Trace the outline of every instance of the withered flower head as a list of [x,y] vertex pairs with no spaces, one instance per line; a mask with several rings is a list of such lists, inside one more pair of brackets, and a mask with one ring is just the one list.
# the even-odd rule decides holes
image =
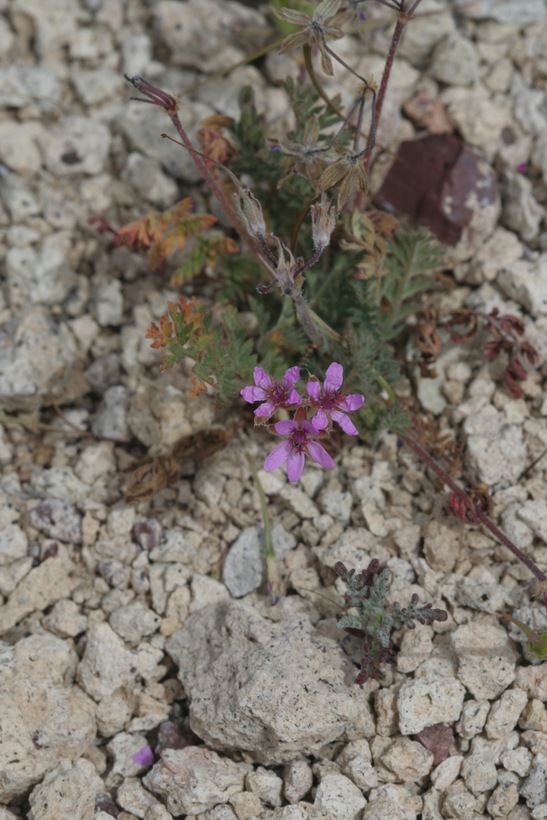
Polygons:
[[352,154],[337,146],[336,150],[343,155],[324,170],[318,183],[320,190],[326,191],[341,182],[337,200],[337,211],[342,209],[356,189],[366,192],[367,188],[367,177],[364,162],[364,152]]
[[318,116],[315,114],[306,121],[302,143],[282,142],[275,139],[271,140],[275,147],[285,154],[296,158],[289,173],[280,180],[277,187],[281,187],[292,173],[304,176],[315,188],[317,179],[321,173],[323,161],[321,156],[329,149],[318,147],[317,142],[320,128]]
[[314,204],[310,207],[312,222],[312,238],[315,251],[320,254],[329,246],[332,233],[336,224],[336,210],[333,202],[327,202],[325,194],[323,192],[320,202]]
[[337,25],[344,19],[344,15],[337,15],[343,0],[323,0],[317,7],[311,17],[299,11],[286,8],[278,9],[274,7],[272,10],[276,16],[287,22],[300,26],[302,30],[286,37],[279,52],[283,53],[291,49],[306,45],[317,46],[321,54],[322,69],[326,74],[333,75],[333,67],[331,59],[326,48],[326,40],[337,40],[343,37],[344,33]]
[[267,233],[265,222],[261,206],[259,202],[249,189],[244,188],[240,188],[233,196],[237,211],[246,229],[250,235],[259,240],[265,240]]
[[170,115],[176,114],[179,106],[176,97],[149,83],[139,75],[135,75],[131,77],[126,74],[124,76],[127,81],[131,83],[136,90],[144,94],[144,97],[132,97],[131,100],[155,105],[165,110]]

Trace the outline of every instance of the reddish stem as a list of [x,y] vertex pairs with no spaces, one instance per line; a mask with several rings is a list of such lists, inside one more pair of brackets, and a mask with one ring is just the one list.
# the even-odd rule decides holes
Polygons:
[[372,150],[375,141],[376,133],[380,120],[384,101],[395,57],[405,28],[422,0],[416,0],[408,11],[405,10],[405,2],[402,0],[399,7],[400,10],[392,37],[377,96],[375,110],[375,127],[370,132],[368,136],[366,148],[368,155],[365,164],[366,171],[370,168],[373,155]]
[[422,459],[422,460],[439,478],[447,486],[460,498],[465,505],[471,505],[476,516],[487,530],[501,543],[511,551],[518,560],[522,562],[539,581],[543,583],[547,582],[547,577],[526,554],[521,551],[491,520],[470,497],[451,477],[431,455],[411,436],[400,436],[401,440]]

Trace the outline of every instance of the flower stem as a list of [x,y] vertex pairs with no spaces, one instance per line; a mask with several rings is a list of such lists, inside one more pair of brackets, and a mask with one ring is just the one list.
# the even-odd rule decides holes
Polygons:
[[265,494],[252,459],[248,456],[247,461],[250,468],[259,498],[263,523],[264,541],[265,548],[264,553],[268,590],[272,604],[277,602],[284,594],[283,585],[279,575],[276,557],[272,539],[271,522]]
[[477,518],[490,533],[504,546],[511,551],[516,558],[523,563],[538,580],[543,583],[547,582],[547,577],[528,556],[513,543],[494,523],[479,506],[475,505],[467,493],[463,490],[459,486],[432,456],[410,435],[400,435],[401,440],[422,460],[453,493],[467,505],[471,505]]
[[401,39],[406,26],[412,17],[422,0],[416,0],[408,11],[405,11],[405,4],[403,0],[400,5],[400,10],[392,37],[377,96],[375,110],[375,126],[369,134],[366,148],[368,152],[365,167],[367,171],[370,167],[372,159],[372,148],[374,144],[377,130],[380,120],[385,97],[396,53],[400,44]]

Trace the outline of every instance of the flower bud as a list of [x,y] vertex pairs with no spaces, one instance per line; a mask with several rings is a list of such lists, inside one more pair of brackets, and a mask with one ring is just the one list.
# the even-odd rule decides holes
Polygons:
[[266,236],[266,227],[261,206],[259,202],[249,189],[242,188],[233,195],[238,213],[244,224],[246,229],[250,235],[260,240],[265,240]]
[[327,203],[324,193],[320,202],[311,206],[312,230],[312,238],[315,251],[320,254],[329,246],[331,236],[336,224],[336,213],[335,206],[331,203]]

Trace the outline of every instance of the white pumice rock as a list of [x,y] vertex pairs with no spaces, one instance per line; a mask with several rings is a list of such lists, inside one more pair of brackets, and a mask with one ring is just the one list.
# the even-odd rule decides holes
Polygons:
[[523,689],[515,688],[506,690],[496,702],[492,705],[485,728],[486,734],[488,738],[498,738],[502,737],[514,729],[524,708],[528,701],[528,697],[526,693]]
[[191,746],[184,749],[165,749],[161,758],[143,780],[144,785],[154,794],[159,796],[173,815],[201,813],[219,804],[228,802],[232,796],[243,790],[244,776],[243,770],[231,760],[203,747]]
[[361,816],[361,812],[367,801],[362,793],[353,782],[343,775],[332,773],[322,777],[316,791],[314,802],[314,807],[320,815],[329,817],[335,820],[356,820]]
[[80,757],[91,744],[95,736],[95,704],[77,687],[72,685],[77,658],[75,653],[64,640],[45,634],[21,639],[14,647],[4,644],[1,650],[0,723],[1,727],[0,766],[2,777],[0,784],[0,798],[4,804],[22,797],[61,761],[73,761]]
[[63,817],[85,818],[93,815],[97,796],[104,791],[104,784],[101,778],[97,776],[93,764],[87,760],[81,758],[72,766],[67,762],[62,763],[55,769],[47,774],[41,784],[35,787],[29,797],[30,810],[28,816],[29,820],[52,820]]
[[453,678],[448,678],[425,681],[417,679],[407,680],[401,687],[397,700],[397,704],[399,716],[399,729],[403,735],[413,735],[419,733],[422,729],[442,722],[451,723],[457,721],[462,711],[465,689],[461,682]]
[[[344,683],[347,667],[342,651],[334,641],[320,637],[301,615],[275,625],[263,619],[247,605],[231,602],[206,607],[190,616],[183,630],[168,640],[166,649],[179,666],[179,677],[191,698],[190,719],[193,730],[204,740],[216,748],[245,749],[256,762],[284,762],[334,740],[373,734],[372,716],[357,687],[349,689]],[[210,704],[215,704],[214,715]]]
[[479,631],[475,625],[463,625],[458,627],[451,637],[453,647],[458,657],[458,678],[475,698],[493,700],[504,692],[513,681],[515,677],[516,654],[511,645],[506,630],[492,623],[483,622]]

